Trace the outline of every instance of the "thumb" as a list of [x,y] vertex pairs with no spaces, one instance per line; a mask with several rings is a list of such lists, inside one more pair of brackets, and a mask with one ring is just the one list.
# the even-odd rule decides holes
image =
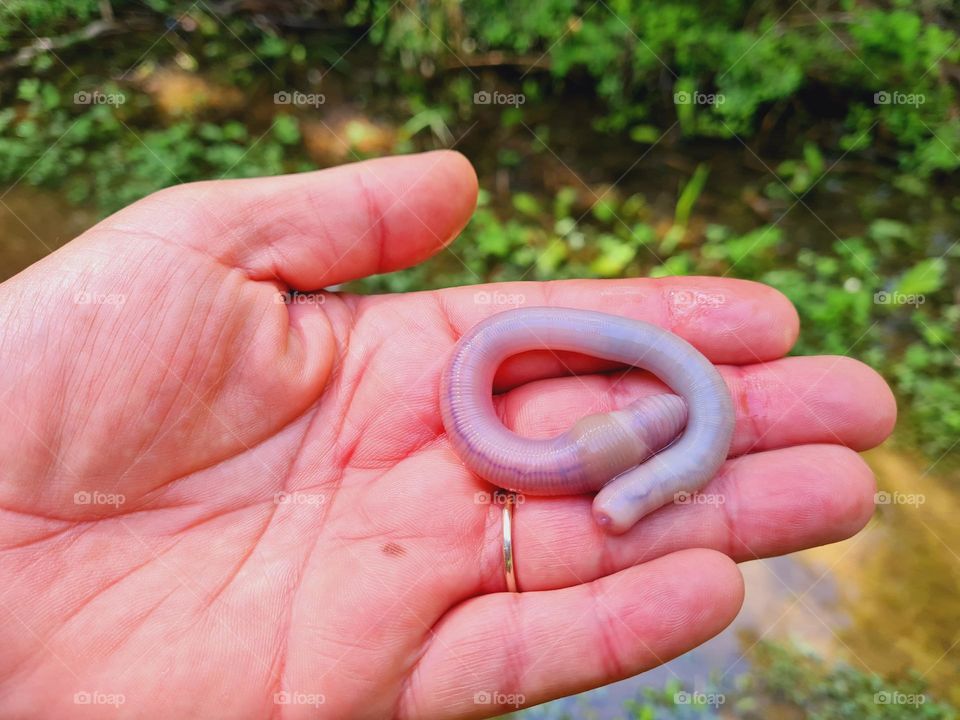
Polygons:
[[112,217],[110,224],[148,226],[170,241],[202,251],[228,267],[240,268],[253,280],[277,280],[293,289],[314,290],[370,275],[402,269],[416,264],[444,248],[470,219],[477,199],[477,178],[469,160],[455,151],[439,151],[364,161],[325,170],[267,178],[207,181],[173,187],[157,193]]

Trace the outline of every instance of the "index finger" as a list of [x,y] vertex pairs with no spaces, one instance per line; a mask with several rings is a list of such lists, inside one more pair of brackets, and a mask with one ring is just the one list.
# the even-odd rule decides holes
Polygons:
[[[777,359],[788,352],[796,340],[799,330],[799,319],[795,308],[782,293],[764,284],[738,279],[691,276],[653,279],[593,280],[569,280],[549,282],[512,282],[453,288],[436,291],[453,331],[459,337],[477,323],[493,314],[517,307],[545,306],[589,309],[650,322],[673,332],[688,341],[714,363],[740,365]],[[510,359],[498,372],[494,387],[502,390],[533,379],[575,373],[595,372],[613,367],[610,363],[572,353],[553,352],[547,349],[522,354]]]

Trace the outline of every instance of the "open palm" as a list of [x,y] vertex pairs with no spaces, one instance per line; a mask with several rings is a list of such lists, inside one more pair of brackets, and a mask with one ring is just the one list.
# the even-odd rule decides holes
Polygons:
[[[864,525],[872,510],[873,476],[854,451],[880,443],[890,431],[896,410],[886,384],[867,367],[843,357],[783,358],[797,335],[797,315],[781,294],[751,282],[697,278],[511,284],[386,296],[288,295],[414,264],[442,248],[468,220],[477,194],[473,170],[459,154],[443,152],[374,161],[298,176],[192,184],[163,191],[109,218],[64,248],[0,286],[0,445],[4,459],[0,488],[0,701],[8,717],[423,717],[481,717],[614,681],[664,662],[721,631],[740,609],[743,583],[733,561],[783,553],[848,537]],[[732,457],[699,500],[663,507],[623,536],[607,536],[591,522],[589,497],[529,498],[517,507],[515,536],[520,594],[505,593],[500,512],[485,483],[465,470],[447,443],[438,414],[438,384],[442,366],[459,335],[506,303],[594,308],[659,323],[686,338],[722,367],[739,412]],[[664,387],[642,371],[614,372],[594,359],[543,351],[513,358],[498,371],[496,400],[506,423],[525,435],[554,435],[586,413],[607,410]]]

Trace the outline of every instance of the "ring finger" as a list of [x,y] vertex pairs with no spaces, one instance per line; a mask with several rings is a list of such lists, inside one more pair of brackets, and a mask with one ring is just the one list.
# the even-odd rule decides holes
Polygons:
[[[855,451],[836,445],[806,445],[745,455],[728,461],[719,473],[698,495],[681,497],[642,519],[624,535],[610,535],[597,526],[591,515],[591,496],[528,497],[514,509],[513,521],[514,561],[520,591],[545,590],[579,585],[681,549],[704,548],[718,550],[739,561],[782,554],[845,539],[862,528],[873,512],[874,478],[871,470]],[[494,533],[488,540],[484,558],[488,566],[503,566],[502,536]],[[492,583],[482,591],[493,592],[505,590],[504,573],[483,573]]]

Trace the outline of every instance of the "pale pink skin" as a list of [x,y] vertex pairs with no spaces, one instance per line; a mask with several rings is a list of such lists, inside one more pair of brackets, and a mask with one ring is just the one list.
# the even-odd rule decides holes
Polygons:
[[[838,357],[784,358],[798,332],[796,313],[781,294],[757,283],[711,278],[523,283],[385,296],[326,295],[324,304],[276,304],[277,288],[317,288],[416,264],[454,238],[473,210],[478,185],[469,163],[459,154],[444,152],[373,161],[296,176],[192,184],[163,191],[113,216],[0,287],[0,708],[15,718],[457,718],[499,715],[512,707],[474,702],[479,692],[533,704],[633,675],[684,652],[719,632],[738,613],[744,589],[735,562],[836,541],[857,532],[873,513],[873,476],[855,451],[881,442],[893,425],[895,407],[883,380],[861,363]],[[523,593],[505,593],[499,506],[483,503],[490,486],[463,466],[443,431],[438,403],[441,370],[458,339],[497,309],[475,301],[477,291],[522,295],[528,305],[590,309],[654,323],[686,339],[718,367],[733,396],[737,422],[729,459],[704,490],[725,504],[669,504],[615,537],[593,523],[589,495],[529,499],[516,510],[517,576]],[[497,411],[507,426],[527,437],[555,436],[586,414],[605,412],[666,390],[646,373],[600,374],[604,363],[563,353],[538,352],[507,360],[494,378]],[[75,692],[123,694],[122,706],[76,705]],[[75,493],[95,491],[125,495],[122,504],[76,504]],[[694,290],[724,302],[693,307],[675,299]],[[325,703],[277,705],[278,690]],[[77,303],[84,291],[105,302]]]
[[[598,524],[615,533],[625,532],[642,517],[670,501],[699,490],[714,476],[727,457],[736,421],[730,393],[716,368],[689,343],[655,325],[604,313],[578,309],[533,307],[508,310],[486,320],[461,339],[451,356],[441,385],[440,406],[447,436],[465,464],[478,475],[503,488],[532,495],[564,495],[601,490],[593,505]],[[565,434],[549,439],[527,439],[505,428],[496,413],[490,394],[496,370],[507,357],[535,349],[580,353],[649,370],[679,394],[647,397],[625,408],[582,418]]]

